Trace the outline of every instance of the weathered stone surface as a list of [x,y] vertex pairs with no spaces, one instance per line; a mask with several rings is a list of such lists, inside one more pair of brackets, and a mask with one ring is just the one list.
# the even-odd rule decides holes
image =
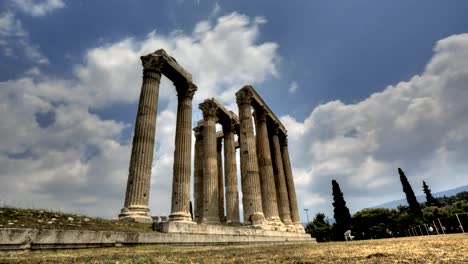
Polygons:
[[194,174],[194,222],[201,223],[202,216],[203,212],[203,165],[204,160],[203,149],[203,142],[202,131],[203,127],[196,127],[194,129],[196,141],[195,140]]
[[218,185],[216,143],[216,118],[217,104],[210,100],[206,100],[198,106],[202,110],[204,119],[203,138],[204,165],[203,184],[203,210],[202,223],[207,224],[219,224],[220,222],[218,210]]
[[242,186],[243,198],[244,224],[263,225],[265,220],[262,208],[262,204],[260,183],[258,167],[257,155],[255,138],[253,128],[253,123],[251,109],[251,102],[252,94],[250,90],[243,88],[236,93],[236,99],[239,109],[240,135],[240,152],[241,168]]
[[205,225],[199,225],[181,222],[169,222],[168,230],[173,231],[169,233],[147,232],[148,233],[128,232],[98,231],[75,230],[35,229],[5,228],[0,229],[0,250],[35,249],[61,249],[132,245],[140,244],[189,245],[243,244],[248,243],[282,242],[314,242],[316,241],[307,234],[302,234],[232,227]]
[[225,222],[225,217],[224,212],[225,214],[224,205],[224,181],[223,177],[224,175],[223,170],[222,149],[222,137],[218,137],[220,138],[217,138],[217,157],[218,179],[218,208],[219,218],[221,222]]
[[276,181],[277,185],[276,188],[279,194],[279,200],[278,204],[280,217],[282,222],[286,225],[292,225],[291,216],[290,218],[289,199],[286,183],[282,158],[278,135],[278,126],[275,126],[272,132],[273,150],[276,169],[277,173],[276,175],[277,179]]
[[292,172],[291,162],[290,162],[288,144],[286,135],[281,144],[282,152],[282,157],[285,174],[287,190],[288,192],[289,204],[291,220],[296,229],[297,232],[305,233],[305,229],[300,222],[297,199],[296,194]]
[[263,213],[269,225],[276,226],[281,226],[281,222],[279,217],[276,190],[273,171],[269,141],[269,137],[267,129],[266,118],[267,113],[265,108],[259,106],[254,113],[256,124],[257,155],[258,159],[259,172],[261,185]]
[[236,225],[240,223],[239,214],[239,204],[238,183],[237,176],[236,155],[234,139],[235,127],[234,120],[229,120],[223,123],[224,151],[224,160],[225,177],[226,209],[226,222],[229,224]]
[[192,102],[193,96],[197,88],[193,83],[183,81],[175,83],[178,94],[178,102],[176,128],[173,174],[171,213],[169,216],[169,221],[192,221],[190,211],[190,187],[191,163],[192,115]]
[[148,206],[154,145],[158,100],[160,77],[161,79],[161,61],[151,56],[144,56],[140,58],[144,67],[143,74],[143,82],[141,90],[135,126],[130,162],[128,179],[124,207],[119,215],[119,219],[128,219],[140,222],[151,222],[151,217]]

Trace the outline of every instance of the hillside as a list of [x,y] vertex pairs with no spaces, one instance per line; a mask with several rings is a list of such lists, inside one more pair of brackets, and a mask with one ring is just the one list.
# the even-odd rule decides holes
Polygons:
[[[437,197],[450,196],[456,195],[456,194],[461,192],[468,191],[468,185],[464,186],[463,186],[448,190],[435,193],[433,193],[433,196],[437,198]],[[370,207],[373,208],[396,208],[400,205],[405,205],[406,207],[407,203],[406,198],[398,200],[396,200],[385,203],[376,206]],[[421,203],[426,202],[425,195],[418,195],[420,196],[416,196],[417,200]],[[402,197],[404,197],[404,193],[402,191]]]

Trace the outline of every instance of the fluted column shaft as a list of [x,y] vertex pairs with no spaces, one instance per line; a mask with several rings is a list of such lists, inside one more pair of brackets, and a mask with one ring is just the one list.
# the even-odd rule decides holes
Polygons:
[[239,205],[238,182],[237,178],[236,155],[234,137],[234,125],[230,122],[226,124],[223,124],[224,144],[224,158],[225,180],[226,206],[226,222],[229,224],[240,224],[239,215]]
[[192,101],[194,93],[197,89],[195,85],[188,82],[184,81],[179,83],[175,83],[178,94],[178,101],[176,127],[173,173],[171,212],[169,216],[169,221],[191,221],[190,208],[190,186],[191,164],[192,116]]
[[119,215],[119,219],[131,219],[138,222],[152,222],[148,206],[154,145],[159,90],[159,86],[161,75],[161,63],[152,56],[142,56],[141,59],[144,67],[143,74],[143,81],[140,95],[133,139],[126,193],[124,207]]
[[216,224],[220,223],[218,209],[218,185],[216,143],[216,114],[217,106],[213,101],[206,100],[198,106],[203,112],[204,121],[203,136],[204,167],[203,182],[203,214],[202,223],[209,224]]
[[217,138],[217,158],[218,178],[218,209],[219,217],[221,222],[225,222],[224,207],[224,186],[223,171],[222,150],[222,138],[220,137],[221,138]]
[[275,183],[272,164],[266,120],[266,110],[262,108],[258,108],[254,114],[256,122],[256,128],[257,152],[262,198],[263,212],[265,216],[266,220],[268,220],[271,225],[279,222],[280,218],[279,219],[278,207]]
[[285,177],[281,151],[278,134],[278,129],[276,126],[273,130],[272,138],[274,151],[272,152],[274,153],[275,165],[277,169],[277,178],[276,182],[277,184],[276,188],[279,193],[279,199],[278,204],[280,217],[282,222],[287,225],[292,225],[290,214],[289,204],[289,200]]
[[200,223],[202,218],[203,208],[203,158],[204,160],[203,154],[202,131],[202,127],[196,127],[194,130],[196,139],[195,143],[194,164],[194,222]]
[[252,94],[250,90],[246,89],[242,89],[236,93],[236,97],[239,110],[240,130],[240,151],[242,187],[243,197],[244,224],[250,224],[254,225],[263,224],[265,219],[262,208],[262,204],[260,183],[258,167],[257,155],[255,138],[253,128],[253,122],[251,110],[251,102]]
[[292,173],[292,169],[290,160],[288,147],[287,138],[284,138],[282,146],[282,158],[284,167],[286,182],[287,189],[289,201],[290,212],[291,220],[294,225],[300,225],[301,227],[299,215],[298,206],[295,188],[294,181]]

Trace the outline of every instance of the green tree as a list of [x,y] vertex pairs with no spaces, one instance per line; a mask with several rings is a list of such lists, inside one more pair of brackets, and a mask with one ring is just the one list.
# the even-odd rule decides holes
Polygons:
[[437,199],[434,198],[431,192],[431,191],[425,181],[423,181],[423,190],[426,196],[426,206],[435,206],[440,207],[440,204]]
[[345,202],[344,197],[339,185],[336,180],[332,180],[333,200],[334,200],[333,204],[334,208],[334,216],[336,223],[334,230],[335,230],[335,238],[339,240],[345,240],[343,235],[345,231],[351,229],[351,216]]
[[315,217],[312,222],[308,223],[306,227],[306,232],[311,234],[312,236],[316,238],[317,242],[323,242],[330,241],[331,233],[331,225],[324,219],[326,218],[325,214],[321,213],[317,213]]
[[418,202],[410,184],[407,179],[407,178],[401,168],[398,168],[398,172],[400,176],[400,180],[402,184],[403,190],[406,195],[407,200],[411,213],[418,218],[422,218],[422,211],[419,202]]

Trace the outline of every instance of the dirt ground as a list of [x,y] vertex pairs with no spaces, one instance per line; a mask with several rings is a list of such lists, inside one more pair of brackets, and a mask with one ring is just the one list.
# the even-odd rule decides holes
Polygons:
[[447,235],[401,238],[346,242],[261,245],[215,246],[147,246],[112,248],[74,250],[19,252],[0,253],[0,263],[133,263],[221,263],[225,264],[232,263],[468,263],[468,234]]

